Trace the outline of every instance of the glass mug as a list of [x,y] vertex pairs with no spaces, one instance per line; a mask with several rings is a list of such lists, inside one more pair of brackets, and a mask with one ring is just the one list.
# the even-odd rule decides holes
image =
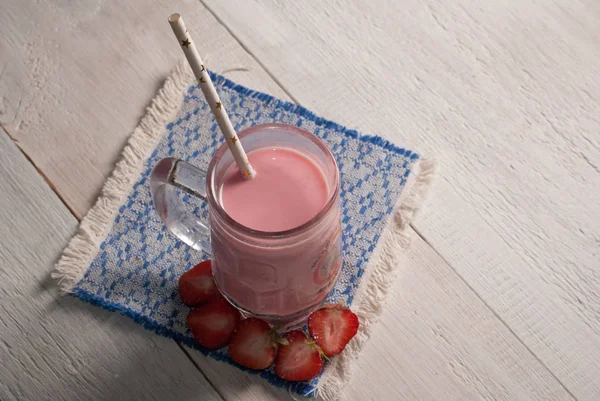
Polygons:
[[[158,162],[152,172],[150,182],[153,201],[158,214],[169,230],[186,244],[209,255],[212,259],[213,275],[217,286],[224,297],[245,314],[287,326],[303,320],[322,304],[334,285],[341,271],[342,255],[340,203],[340,176],[338,167],[330,150],[321,140],[311,133],[297,127],[283,124],[263,124],[238,132],[238,137],[247,153],[263,148],[285,148],[294,150],[309,158],[321,171],[327,183],[327,200],[321,210],[306,223],[286,231],[274,232],[257,231],[238,223],[230,217],[220,203],[221,186],[226,172],[235,160],[225,143],[217,150],[206,172],[182,160],[167,158]],[[197,218],[186,206],[177,192],[177,188],[208,203],[209,209],[208,225]]]

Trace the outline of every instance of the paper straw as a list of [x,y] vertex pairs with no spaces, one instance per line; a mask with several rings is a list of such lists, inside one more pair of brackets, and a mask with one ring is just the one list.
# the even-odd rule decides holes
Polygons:
[[182,17],[176,13],[170,16],[168,20],[177,39],[197,80],[209,106],[213,114],[231,152],[244,177],[249,178],[254,177],[256,173],[250,164],[247,156],[238,138],[230,120],[199,54],[186,28]]

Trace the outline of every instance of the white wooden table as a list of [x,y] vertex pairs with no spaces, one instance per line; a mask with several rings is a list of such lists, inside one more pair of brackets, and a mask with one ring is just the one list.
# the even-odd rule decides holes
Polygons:
[[180,55],[165,18],[172,12],[182,12],[208,64],[216,71],[242,67],[248,70],[225,73],[239,83],[301,104],[330,119],[440,157],[439,175],[426,208],[412,227],[416,233],[413,247],[403,262],[381,321],[355,366],[353,379],[342,397],[349,400],[561,400],[596,401],[600,399],[600,69],[600,3],[596,0],[481,1],[469,0],[328,1],[214,0],[111,0],[63,1],[1,0],[0,9],[0,400],[288,400],[288,395],[262,385],[259,380],[142,329],[127,319],[57,293],[48,273],[82,217],[91,206],[137,121]]

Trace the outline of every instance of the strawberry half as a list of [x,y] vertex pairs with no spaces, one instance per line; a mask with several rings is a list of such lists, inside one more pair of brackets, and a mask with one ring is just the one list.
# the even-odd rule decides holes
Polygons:
[[253,317],[240,321],[233,334],[229,347],[229,352],[230,356],[234,361],[243,366],[255,370],[265,369],[271,365],[274,361],[279,347],[279,343],[287,343],[265,321]]
[[218,290],[213,279],[210,260],[205,260],[194,267],[182,275],[179,279],[179,293],[180,297],[185,304],[189,306],[196,306],[207,301],[218,294]]
[[348,309],[340,305],[331,305],[318,310],[312,313],[308,320],[308,328],[311,335],[314,339],[325,355],[330,356],[336,355],[340,353],[351,339],[356,335],[359,325],[358,317]]
[[316,376],[321,372],[323,365],[320,348],[312,341],[310,341],[304,332],[298,330],[294,330],[285,334],[284,337],[289,344],[280,346],[275,365],[275,372],[280,378],[291,381],[302,381],[309,380]]
[[187,318],[187,324],[194,338],[201,345],[206,348],[213,349],[219,348],[229,343],[235,328],[240,319],[240,312],[225,299],[219,295],[207,303],[190,312]]

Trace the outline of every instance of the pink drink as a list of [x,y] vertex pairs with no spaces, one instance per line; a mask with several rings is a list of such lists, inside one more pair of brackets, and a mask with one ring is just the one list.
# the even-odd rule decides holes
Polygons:
[[[159,215],[169,230],[188,245],[211,256],[214,279],[222,294],[243,312],[286,326],[302,321],[325,300],[338,278],[342,263],[342,252],[340,206],[340,179],[338,167],[332,153],[322,141],[309,132],[298,127],[282,124],[272,123],[251,127],[236,134],[258,175],[251,180],[244,180],[227,145],[222,145],[213,156],[206,172],[182,160],[166,158],[158,162],[151,175],[150,184],[154,204]],[[178,193],[179,189],[208,203],[208,227],[188,206]]]
[[[289,240],[278,243],[257,241],[251,236],[245,237],[212,223],[213,270],[217,284],[225,296],[241,309],[268,319],[272,316],[287,316],[289,322],[321,303],[328,294],[341,267],[341,240],[339,220],[339,205],[336,201],[330,211],[305,233],[296,234]],[[222,177],[218,201],[228,215],[237,222],[253,230],[274,233],[296,229],[307,223],[320,213],[337,188],[331,188],[321,168],[307,156],[293,149],[282,147],[270,147],[251,151],[248,155],[250,162],[257,173],[255,178],[247,180],[242,177],[235,163],[230,166]]]
[[221,189],[221,204],[227,213],[237,222],[254,230],[273,232],[284,231],[297,227],[307,222],[321,210],[327,201],[329,190],[324,176],[319,167],[307,157],[296,151],[284,148],[267,148],[257,150],[249,154],[250,163],[259,174],[253,179],[249,180],[243,178],[237,166],[233,164],[226,172]]

